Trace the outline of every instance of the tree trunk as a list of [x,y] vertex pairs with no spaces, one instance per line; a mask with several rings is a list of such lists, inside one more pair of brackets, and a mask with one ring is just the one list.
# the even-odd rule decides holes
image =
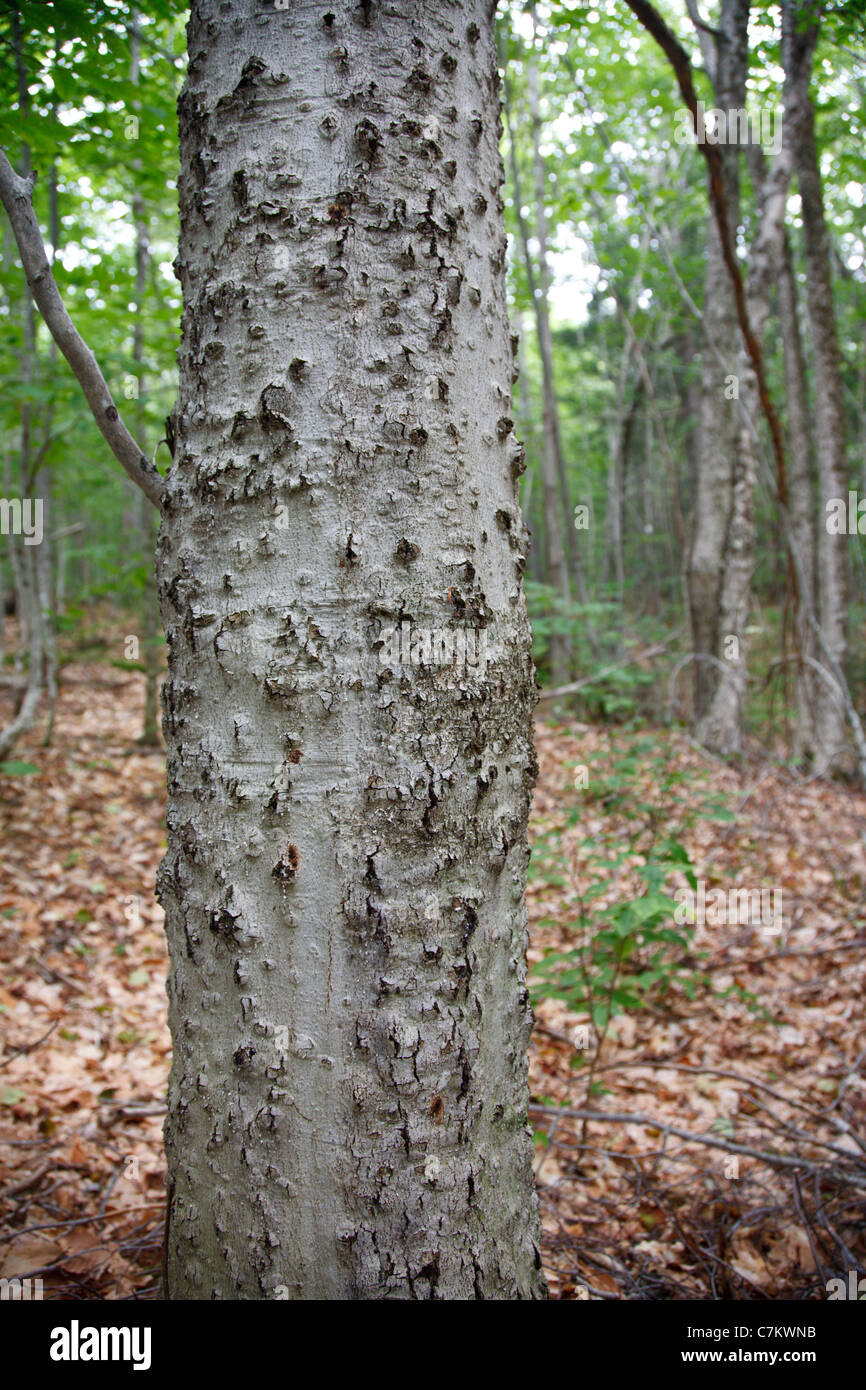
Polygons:
[[603,583],[606,589],[609,572],[613,573],[617,602],[621,608],[624,602],[625,584],[624,552],[623,548],[625,463],[629,422],[635,406],[635,396],[627,397],[632,366],[632,339],[627,336],[620,360],[615,399],[608,434],[609,449],[605,525],[605,554],[602,567]]
[[[560,515],[564,474],[561,458],[558,417],[553,374],[553,351],[547,298],[550,280],[547,253],[546,218],[544,208],[544,178],[539,146],[538,73],[534,61],[530,60],[528,67],[529,98],[533,137],[533,169],[536,209],[536,237],[539,246],[537,278],[530,247],[528,230],[522,211],[522,195],[514,130],[509,122],[509,149],[522,248],[535,319],[542,373],[542,411],[543,445],[540,458],[543,504],[546,582],[560,597],[565,608],[571,603],[571,591],[562,530],[563,521],[570,526],[570,517]],[[564,627],[565,617],[553,616],[550,643],[550,680],[554,687],[564,684],[570,676],[572,647]]]
[[[157,695],[159,668],[158,622],[158,600],[154,567],[154,551],[156,535],[154,508],[146,495],[140,494],[137,500],[137,507],[145,574],[145,580],[141,596],[142,653],[145,672],[145,698],[140,742],[146,746],[157,746],[159,742],[157,719]],[[144,388],[144,314],[150,258],[148,231],[144,201],[136,187],[132,200],[136,257],[135,316],[133,342],[133,359],[135,363],[137,384],[135,438],[144,451],[146,434],[143,406]],[[134,9],[130,42],[131,54],[131,81],[133,86],[138,86],[140,61],[139,13]],[[137,158],[132,161],[133,172],[140,171],[141,161]]]
[[[42,500],[44,534],[42,542],[36,549],[36,577],[43,632],[43,682],[46,695],[47,708],[43,746],[51,746],[58,694],[58,669],[54,603],[55,590],[54,573],[54,545],[53,534],[55,529],[54,506],[51,468],[43,467],[37,471],[35,479],[35,495]],[[58,197],[58,172],[56,162],[52,164],[49,180],[51,263],[53,268],[59,250],[60,228]],[[53,403],[49,403],[45,411],[43,453],[47,452],[50,445],[53,422]],[[52,338],[49,348],[49,368],[53,373],[57,358],[57,348]],[[29,299],[30,310],[33,311],[33,300]]]
[[[719,601],[717,656],[725,669],[717,679],[709,707],[698,723],[697,734],[706,745],[725,755],[740,751],[747,691],[748,621],[751,604],[755,549],[754,495],[761,442],[757,433],[762,418],[758,379],[743,345],[738,368],[740,409],[731,504]],[[785,207],[793,163],[791,141],[787,137],[768,171],[759,146],[751,145],[747,151],[759,213],[757,230],[750,247],[746,295],[749,321],[757,343],[762,344],[770,306],[770,288],[779,274],[784,236]]]
[[[721,589],[732,511],[738,424],[737,403],[725,398],[723,372],[710,344],[715,343],[732,357],[727,371],[734,375],[738,367],[733,347],[740,341],[734,300],[713,211],[709,214],[704,292],[704,336],[692,537],[689,556],[688,585],[695,667],[695,715],[699,736],[710,738],[712,732],[701,724],[709,712],[719,678],[720,616]],[[713,79],[716,106],[724,111],[745,106],[745,81],[747,64],[749,0],[723,0],[716,36]],[[720,146],[732,240],[736,237],[739,201],[738,146]]]
[[[527,1121],[526,827],[533,766],[530,732],[533,680],[522,586],[523,532],[516,491],[522,456],[512,434],[492,9],[488,1],[293,4],[286,11],[197,0],[188,26],[190,70],[180,102],[181,157],[179,274],[185,295],[177,437],[159,544],[159,587],[170,656],[164,693],[169,847],[159,878],[171,954],[169,1004],[174,1046],[166,1136],[169,1171],[167,1290],[172,1299],[529,1299],[545,1297]],[[443,665],[449,638],[468,659]]]
[[[833,304],[830,243],[824,212],[822,185],[815,139],[813,106],[809,92],[812,59],[817,39],[817,26],[799,27],[806,7],[788,0],[783,9],[785,36],[783,52],[786,74],[785,122],[789,125],[795,151],[805,250],[808,308],[815,367],[815,433],[818,465],[819,505],[817,572],[820,623],[823,639],[834,661],[843,672],[847,661],[847,611],[846,536],[828,533],[825,506],[831,498],[847,497],[845,430],[840,357]],[[815,741],[813,771],[826,774],[843,761],[847,746],[845,706],[834,680],[818,678],[815,683]]]
[[802,573],[802,592],[798,589],[794,626],[796,654],[796,724],[792,749],[795,760],[811,765],[816,751],[818,700],[814,663],[819,657],[814,633],[808,618],[807,607],[817,612],[815,585],[815,514],[814,460],[808,404],[805,366],[797,306],[797,294],[787,233],[784,237],[778,282],[778,308],[783,349],[787,411],[788,474],[789,515]]
[[[23,669],[23,653],[26,647],[28,656],[27,685],[13,718],[0,732],[0,759],[6,759],[17,743],[35,725],[44,688],[46,669],[45,615],[43,604],[45,593],[44,558],[40,559],[38,552],[49,544],[47,530],[40,544],[32,546],[22,539],[20,545],[11,531],[9,537],[9,555],[16,587],[19,622],[19,669]],[[19,490],[22,498],[33,497],[33,485],[45,482],[41,472],[34,480],[33,417],[30,401],[24,398],[20,410]],[[33,384],[38,368],[36,346],[35,307],[28,292],[22,303],[22,346],[20,358],[20,379],[25,390]],[[12,12],[12,46],[15,58],[19,109],[26,115],[29,103],[20,12],[15,8]],[[29,142],[22,140],[19,169],[22,176],[28,176],[32,170]],[[48,496],[43,501],[43,528],[47,527]]]

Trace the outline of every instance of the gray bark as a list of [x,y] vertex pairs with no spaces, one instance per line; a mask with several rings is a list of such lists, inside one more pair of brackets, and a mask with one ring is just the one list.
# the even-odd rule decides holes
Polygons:
[[[145,672],[145,696],[140,742],[147,746],[156,746],[159,742],[157,719],[159,659],[158,634],[158,600],[154,567],[154,552],[156,533],[154,509],[146,495],[140,493],[137,499],[138,519],[146,577],[141,596],[142,653]],[[136,442],[145,453],[145,427],[142,403],[145,391],[144,370],[144,314],[150,258],[146,208],[137,186],[132,197],[132,209],[135,228],[135,318],[133,338],[133,359],[136,365],[137,391]],[[134,9],[130,34],[130,76],[133,87],[138,84],[140,65],[140,32],[138,11]],[[141,170],[141,160],[137,158],[132,161],[134,175]]]
[[[739,335],[734,301],[713,211],[709,213],[703,311],[704,334],[693,519],[688,568],[688,586],[695,665],[695,717],[700,737],[714,741],[714,730],[702,724],[709,712],[719,679],[720,619],[721,588],[734,501],[734,483],[738,420],[736,404],[724,397],[719,364],[710,343],[730,352],[729,373],[736,372]],[[717,107],[724,110],[744,107],[747,60],[749,0],[723,0],[717,30],[712,76]],[[739,205],[738,147],[724,144],[721,148],[731,238],[735,239]]]
[[[783,57],[786,73],[786,119],[794,144],[805,248],[809,326],[815,365],[815,434],[818,469],[819,512],[816,566],[821,636],[834,664],[844,673],[847,659],[847,611],[846,536],[829,534],[825,522],[827,500],[847,495],[845,429],[840,358],[833,302],[830,241],[824,213],[822,188],[814,126],[814,112],[809,91],[812,60],[818,36],[817,26],[797,28],[805,7],[788,0],[783,9],[784,32]],[[818,677],[814,684],[815,728],[813,771],[824,774],[843,763],[847,746],[845,704],[836,682]]]
[[[550,321],[550,295],[552,280],[549,258],[549,236],[546,206],[548,175],[541,147],[543,125],[540,104],[538,67],[533,57],[528,66],[528,83],[532,144],[535,211],[535,232],[537,243],[538,283],[532,288],[542,369],[544,446],[548,459],[547,469],[558,488],[561,515],[557,523],[561,542],[564,534],[564,574],[561,581],[564,599],[570,601],[572,575],[580,603],[586,606],[588,598],[576,533],[572,523],[572,511],[561,436],[559,405],[556,394],[552,329]],[[572,641],[567,637],[564,644],[566,665],[572,660]],[[594,631],[587,624],[587,634],[596,653],[598,649]],[[537,15],[532,7],[533,35],[538,38]],[[532,262],[526,246],[523,254]],[[553,518],[557,510],[554,504]]]
[[[188,26],[190,71],[181,100],[181,236],[177,264],[185,301],[174,465],[168,478],[159,548],[159,584],[170,657],[163,699],[168,761],[168,853],[158,876],[171,953],[169,1004],[174,1046],[166,1137],[169,1172],[167,1291],[175,1299],[508,1299],[545,1297],[527,1123],[526,826],[532,774],[530,727],[533,680],[522,588],[523,530],[516,493],[521,454],[510,429],[511,359],[506,311],[492,10],[487,1],[294,4],[286,11],[197,0]],[[486,670],[383,661],[391,627],[469,629],[486,634]]]
[[[553,349],[548,300],[550,277],[547,250],[546,216],[544,206],[544,173],[539,144],[538,72],[533,59],[528,65],[528,84],[533,143],[533,176],[536,211],[535,233],[538,244],[538,275],[535,269],[529,243],[529,233],[522,210],[522,194],[514,129],[509,119],[509,150],[522,249],[533,306],[542,372],[542,420],[543,442],[540,458],[543,508],[546,581],[568,606],[572,597],[562,531],[563,518],[569,524],[570,517],[560,515],[564,478],[560,445],[558,415],[553,372]],[[552,685],[558,686],[569,676],[571,660],[571,643],[555,617],[550,640],[550,672]]]
[[[7,758],[17,743],[35,724],[45,684],[45,662],[44,563],[37,553],[48,544],[47,534],[40,545],[31,547],[10,533],[8,540],[10,561],[15,582],[17,609],[20,623],[19,649],[22,659],[25,648],[28,655],[27,683],[21,700],[12,719],[0,732],[0,759]],[[19,474],[17,491],[24,497],[31,496],[34,483],[33,415],[29,401],[23,398],[20,413]],[[27,293],[22,304],[22,344],[20,358],[21,385],[26,388],[32,384],[37,374],[37,361],[34,306]],[[12,46],[15,59],[19,109],[26,115],[29,103],[20,12],[15,8],[12,12]],[[31,173],[31,156],[28,141],[22,140],[19,162],[22,177],[29,180]],[[43,524],[48,510],[46,498],[43,509]],[[37,483],[44,483],[44,476],[40,472]]]
[[[762,415],[757,375],[745,349],[741,346],[738,373],[741,408],[734,469],[731,508],[724,554],[724,568],[719,598],[717,658],[724,663],[707,710],[698,722],[697,735],[710,747],[725,755],[740,750],[746,697],[748,658],[748,629],[755,548],[754,493],[757,475],[760,440],[755,434]],[[746,293],[748,318],[757,342],[762,345],[769,311],[771,286],[778,275],[782,254],[786,200],[793,166],[792,142],[789,131],[768,171],[760,147],[753,145],[747,150],[759,212],[757,232],[750,247]],[[725,646],[732,638],[736,644],[734,656]]]
[[788,239],[786,234],[783,244],[778,285],[778,308],[783,350],[787,411],[788,475],[789,511],[792,531],[802,572],[802,579],[798,578],[794,630],[797,660],[796,673],[796,722],[792,752],[797,761],[812,763],[816,748],[816,717],[819,711],[814,663],[820,657],[808,612],[810,608],[817,612],[815,584],[816,524],[815,472],[806,383],[806,374],[797,304],[797,294]]

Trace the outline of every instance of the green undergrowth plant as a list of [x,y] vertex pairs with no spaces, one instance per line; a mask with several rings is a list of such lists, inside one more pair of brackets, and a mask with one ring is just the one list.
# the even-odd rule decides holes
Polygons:
[[615,752],[604,750],[576,769],[578,803],[567,810],[564,826],[546,831],[535,843],[529,879],[574,893],[573,879],[562,851],[563,833],[593,813],[593,833],[578,841],[580,891],[570,899],[571,920],[564,926],[568,945],[548,952],[532,970],[530,981],[534,1002],[550,997],[563,1001],[572,1013],[588,1016],[589,1024],[578,1030],[574,1065],[586,1071],[585,1103],[605,1091],[598,1079],[603,1049],[617,1014],[663,1009],[667,996],[678,992],[690,999],[709,989],[720,998],[732,993],[749,1000],[741,989],[717,990],[703,965],[709,953],[694,947],[695,924],[678,924],[675,917],[677,877],[696,891],[697,875],[683,840],[697,820],[732,821],[724,794],[700,786],[701,771],[678,766],[666,741],[649,736],[635,738]]

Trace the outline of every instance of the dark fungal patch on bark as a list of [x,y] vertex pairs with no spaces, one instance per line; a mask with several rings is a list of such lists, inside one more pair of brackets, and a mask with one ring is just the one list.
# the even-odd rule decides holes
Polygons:
[[419,547],[413,543],[409,542],[406,538],[402,538],[397,545],[395,552],[395,556],[398,561],[407,565],[416,559],[420,552]]
[[294,882],[299,864],[299,854],[295,844],[289,844],[287,848],[272,870],[272,876],[283,882]]
[[286,430],[290,428],[290,400],[285,387],[272,384],[265,388],[261,395],[259,405],[259,420],[263,430],[270,431],[276,429]]

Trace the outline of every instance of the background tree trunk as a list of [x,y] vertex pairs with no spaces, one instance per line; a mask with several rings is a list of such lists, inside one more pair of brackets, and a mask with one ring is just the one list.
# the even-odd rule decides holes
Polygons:
[[[533,764],[530,734],[533,677],[521,583],[525,549],[516,489],[522,454],[512,436],[493,17],[489,3],[294,3],[285,11],[197,0],[189,22],[189,75],[181,99],[180,276],[185,296],[177,440],[159,545],[159,587],[171,659],[164,691],[169,849],[159,876],[171,953],[169,1005],[174,1047],[166,1136],[169,1170],[167,1289],[172,1298],[544,1298],[527,1118],[526,825]],[[486,637],[486,666],[430,664],[429,629]],[[391,638],[405,624],[420,664],[402,663]]]
[[[553,372],[553,348],[549,317],[548,295],[550,279],[547,251],[546,220],[543,201],[544,177],[537,132],[539,117],[537,67],[531,59],[527,70],[533,142],[533,178],[536,208],[536,238],[538,242],[538,274],[534,265],[526,219],[523,214],[520,174],[514,128],[509,118],[509,148],[522,250],[535,320],[542,375],[542,427],[543,441],[540,456],[544,525],[545,582],[560,596],[564,609],[571,603],[571,589],[562,529],[563,519],[570,529],[571,517],[559,515],[567,492],[561,454],[558,415]],[[551,684],[555,686],[567,682],[571,668],[571,644],[563,627],[564,618],[554,615],[549,654]],[[568,529],[569,545],[572,546],[572,532]]]
[[[145,698],[140,742],[146,746],[157,746],[159,742],[157,719],[157,694],[159,670],[158,600],[153,560],[156,535],[156,520],[153,506],[144,494],[139,494],[137,504],[145,577],[141,598],[142,653],[145,677]],[[146,430],[144,421],[143,400],[145,388],[144,355],[144,314],[150,258],[148,231],[144,200],[136,187],[132,199],[132,210],[135,229],[136,274],[135,295],[135,319],[133,339],[133,357],[136,367],[137,391],[135,417],[136,424],[135,437],[140,447],[146,452]],[[133,25],[130,37],[131,63],[131,81],[134,86],[139,85],[140,39],[137,11],[133,11]],[[140,170],[141,162],[137,157],[133,162],[133,170]]]
[[797,304],[797,295],[788,237],[784,235],[778,282],[778,307],[784,358],[787,412],[789,514],[803,576],[802,593],[798,591],[794,625],[796,656],[796,723],[792,752],[798,762],[813,763],[817,742],[816,720],[819,710],[814,662],[819,659],[815,635],[808,619],[807,606],[817,613],[817,598],[815,588],[816,506],[814,475],[814,457],[808,403],[807,382]]
[[[729,361],[729,373],[737,372],[739,333],[733,296],[713,211],[709,212],[707,235],[707,259],[704,284],[702,370],[694,507],[688,570],[688,585],[695,667],[695,717],[699,737],[714,740],[713,731],[705,723],[719,679],[719,669],[710,658],[720,659],[720,619],[721,585],[734,501],[733,493],[739,417],[736,402],[724,396],[724,374],[710,344],[714,342]],[[726,111],[744,106],[748,47],[749,0],[723,0],[716,33],[712,76],[717,107]],[[735,240],[739,205],[738,146],[721,145],[730,234]]]
[[[847,497],[845,427],[840,356],[833,303],[830,242],[824,213],[822,185],[815,139],[813,108],[809,90],[812,61],[818,35],[817,26],[798,28],[807,8],[789,0],[783,8],[785,31],[783,53],[786,72],[786,116],[794,148],[801,205],[806,265],[808,313],[815,367],[815,432],[818,468],[819,510],[816,566],[821,632],[833,659],[844,672],[847,661],[847,537],[827,533],[825,504],[832,498]],[[823,775],[842,762],[848,745],[845,708],[835,682],[818,678],[814,686],[815,722],[814,772]]]

